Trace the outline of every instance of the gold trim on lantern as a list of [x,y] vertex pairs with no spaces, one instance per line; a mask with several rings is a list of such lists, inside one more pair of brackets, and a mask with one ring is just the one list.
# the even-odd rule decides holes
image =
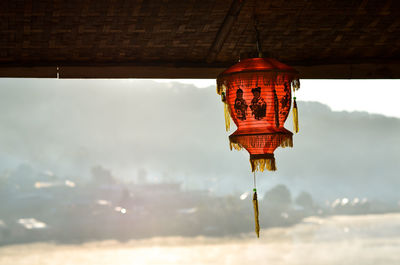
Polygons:
[[276,167],[274,155],[272,154],[263,154],[259,155],[250,155],[250,161],[252,172],[258,171],[262,172],[266,169],[270,171],[276,171]]
[[286,136],[288,137],[282,139],[280,145],[280,147],[284,148],[287,147],[293,147],[293,138],[291,134],[290,136]]
[[243,147],[238,143],[234,143],[230,141],[229,143],[230,147],[230,150],[233,150],[234,149],[239,151],[243,149]]
[[[229,139],[232,151],[232,147],[236,150],[241,150],[244,146],[259,147],[263,147],[259,144],[262,144],[264,139],[264,135],[273,135],[275,136],[274,140],[278,142],[278,146],[285,148],[286,147],[293,147],[293,137],[292,133],[267,133],[263,134],[245,134],[231,135],[230,134]],[[246,138],[245,142],[242,136],[251,136]]]

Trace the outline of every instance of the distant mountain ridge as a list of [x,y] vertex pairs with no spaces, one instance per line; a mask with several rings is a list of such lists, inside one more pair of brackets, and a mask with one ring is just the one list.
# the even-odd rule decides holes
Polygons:
[[290,167],[284,166],[280,168],[279,174],[322,196],[352,196],[399,200],[400,195],[392,188],[400,184],[399,172],[400,168],[400,119],[362,112],[333,112],[325,105],[314,102],[299,102],[300,114],[300,133],[294,136],[294,149],[279,153],[280,160],[290,161]]

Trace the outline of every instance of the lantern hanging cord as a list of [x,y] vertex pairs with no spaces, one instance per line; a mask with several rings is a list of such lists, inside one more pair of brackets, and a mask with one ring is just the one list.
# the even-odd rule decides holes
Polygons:
[[256,192],[256,171],[252,172],[254,173],[253,176],[253,184],[254,186],[253,191]]
[[261,58],[263,57],[261,46],[260,38],[259,36],[259,32],[257,28],[257,23],[255,13],[253,15],[253,23],[256,39],[256,46],[258,54],[258,57]]
[[260,58],[264,57],[262,52],[260,39],[259,32],[257,27],[258,21],[256,15],[256,9],[258,5],[257,0],[254,0],[253,11],[253,25],[255,33],[256,41],[256,46],[259,59]]

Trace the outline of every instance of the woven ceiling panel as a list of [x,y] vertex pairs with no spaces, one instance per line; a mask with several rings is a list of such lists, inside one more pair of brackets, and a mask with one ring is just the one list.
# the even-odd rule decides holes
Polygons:
[[[154,1],[104,0],[39,0],[2,0],[0,4],[0,66],[95,65],[123,65],[127,64],[148,65],[174,64],[202,66],[203,65],[226,66],[237,61],[240,54],[255,51],[255,41],[253,13],[256,15],[263,50],[266,54],[286,63],[295,65],[363,63],[400,61],[400,1],[381,0],[357,1],[310,0],[306,1],[292,0],[253,1],[175,0]],[[233,23],[229,23],[229,18],[234,18]]]

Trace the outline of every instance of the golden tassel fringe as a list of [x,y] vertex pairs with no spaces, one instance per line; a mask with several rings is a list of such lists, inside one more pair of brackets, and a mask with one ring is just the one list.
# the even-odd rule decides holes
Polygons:
[[284,147],[282,148],[289,147],[293,147],[293,141],[292,137],[288,137],[284,139],[283,139],[280,145],[280,147]]
[[300,89],[300,81],[299,79],[296,79],[292,80],[292,85],[293,91],[296,91]]
[[253,205],[254,211],[255,227],[255,231],[257,235],[257,238],[259,238],[260,227],[259,222],[259,213],[258,206],[257,193],[255,189],[254,189],[255,191],[253,195]]
[[221,94],[223,90],[223,89],[222,85],[218,85],[217,83],[216,91],[218,95],[222,95]]
[[250,160],[250,161],[252,172],[256,171],[260,171],[262,172],[266,169],[270,171],[276,171],[275,158],[272,157],[272,158],[251,159]]
[[230,150],[232,151],[234,149],[239,151],[243,149],[243,148],[240,144],[236,143],[230,142]]
[[266,142],[272,141],[281,147],[293,147],[292,138],[293,138],[291,133],[280,133],[278,134],[271,134],[269,138],[267,134],[262,134],[246,135],[246,137],[242,137],[241,135],[231,135],[229,138],[231,143],[239,144],[242,148],[245,147],[253,147],[251,148],[258,147],[256,148],[264,147]]
[[298,110],[296,100],[296,98],[294,98],[293,108],[292,112],[293,110],[293,129],[295,133],[298,133],[299,129],[298,118]]

